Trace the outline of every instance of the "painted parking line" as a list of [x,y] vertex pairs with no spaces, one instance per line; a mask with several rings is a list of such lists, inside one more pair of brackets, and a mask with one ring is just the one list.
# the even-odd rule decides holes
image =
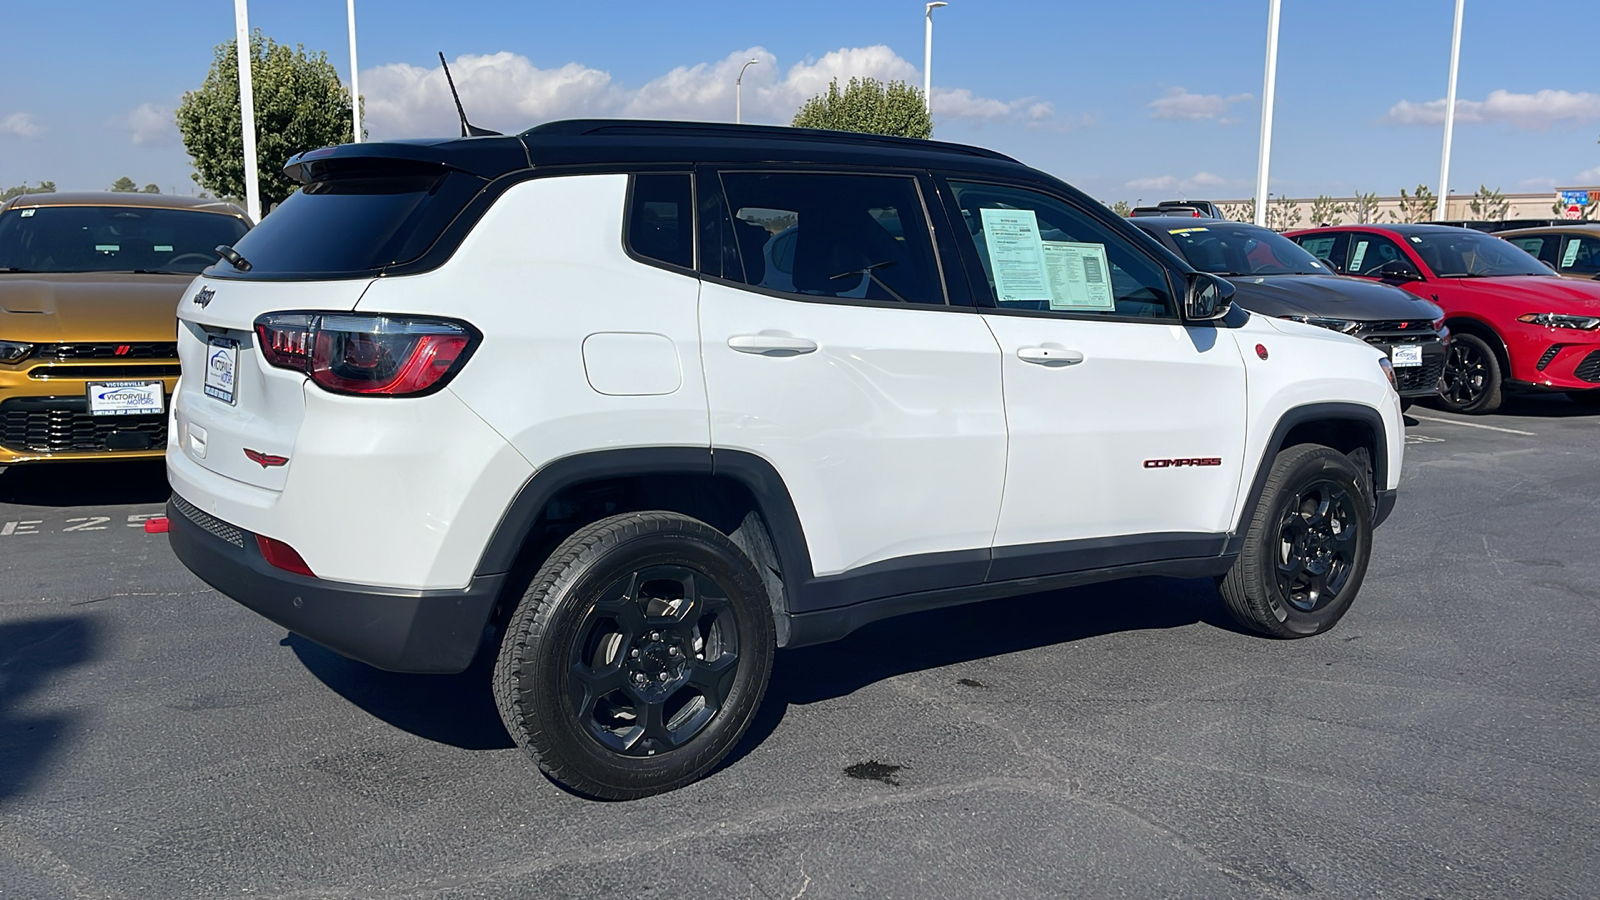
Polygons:
[[[28,519],[0,520],[0,538],[28,536],[57,533],[81,533],[110,530],[121,517],[113,516],[81,516],[62,519]],[[128,515],[123,522],[124,527],[143,529],[145,520],[162,516],[162,512]]]
[[1466,427],[1524,436],[1537,436],[1532,432],[1452,419],[1421,415],[1414,413],[1407,413],[1410,417],[1420,420],[1449,424]]

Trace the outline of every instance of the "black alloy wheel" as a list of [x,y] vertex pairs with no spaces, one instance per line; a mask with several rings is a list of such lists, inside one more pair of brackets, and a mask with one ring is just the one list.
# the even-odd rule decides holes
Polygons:
[[652,566],[625,575],[606,588],[587,613],[572,646],[568,689],[571,711],[592,738],[615,753],[631,756],[649,756],[680,747],[700,734],[729,700],[739,656],[738,631],[726,592],[704,573],[684,566]]
[[1368,474],[1347,455],[1325,445],[1300,444],[1278,452],[1248,524],[1239,557],[1218,585],[1229,611],[1242,626],[1270,637],[1305,638],[1331,629],[1349,609],[1363,581],[1371,548],[1372,508],[1367,491]]
[[499,652],[494,681],[496,703],[509,733],[549,777],[578,794],[599,799],[633,799],[674,789],[705,775],[725,757],[747,729],[765,693],[775,651],[775,629],[767,589],[753,564],[726,535],[706,523],[675,513],[656,511],[616,515],[579,529],[549,555],[511,615]]
[[1284,506],[1278,529],[1279,551],[1276,572],[1278,588],[1274,603],[1286,602],[1302,612],[1314,612],[1333,602],[1347,585],[1355,561],[1357,525],[1354,512],[1356,501],[1346,488],[1328,479],[1319,479],[1301,486]]
[[1502,397],[1502,375],[1498,358],[1493,350],[1483,339],[1471,334],[1458,334],[1453,337],[1448,347],[1440,377],[1439,401],[1446,409],[1457,412],[1474,414],[1491,412],[1500,406]]

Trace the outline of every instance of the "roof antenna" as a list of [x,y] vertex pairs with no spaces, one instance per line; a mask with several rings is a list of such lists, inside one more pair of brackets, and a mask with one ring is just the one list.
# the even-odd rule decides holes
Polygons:
[[470,125],[455,87],[443,53],[439,51],[439,56],[460,120],[462,137],[477,136],[499,136],[500,133]]

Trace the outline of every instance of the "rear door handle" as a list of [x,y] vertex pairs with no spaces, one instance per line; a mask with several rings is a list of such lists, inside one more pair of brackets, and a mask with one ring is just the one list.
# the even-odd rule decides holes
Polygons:
[[786,335],[762,333],[750,335],[736,335],[729,338],[727,343],[730,348],[739,352],[776,357],[786,357],[810,353],[818,349],[816,342],[803,338]]
[[1027,346],[1017,349],[1017,357],[1025,362],[1052,367],[1060,367],[1082,363],[1085,358],[1084,354],[1078,351],[1058,347],[1038,346]]

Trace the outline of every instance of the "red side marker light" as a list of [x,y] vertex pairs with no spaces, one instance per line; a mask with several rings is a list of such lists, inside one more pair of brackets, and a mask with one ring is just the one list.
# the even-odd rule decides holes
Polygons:
[[263,557],[270,565],[283,570],[308,577],[316,576],[296,550],[286,543],[270,538],[257,535],[256,540]]
[[164,516],[158,516],[144,520],[143,525],[144,532],[148,534],[159,534],[168,533],[169,529],[169,519]]
[[1262,344],[1258,343],[1255,347],[1255,351],[1259,358],[1263,360],[1268,359],[1269,354],[1267,348]]

